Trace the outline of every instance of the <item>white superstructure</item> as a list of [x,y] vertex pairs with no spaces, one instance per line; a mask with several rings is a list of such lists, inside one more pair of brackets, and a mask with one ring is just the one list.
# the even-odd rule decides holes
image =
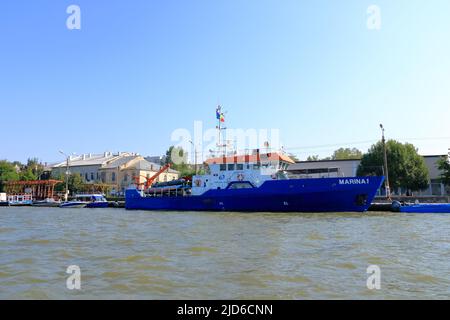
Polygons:
[[287,179],[283,172],[289,164],[295,162],[287,156],[280,153],[272,153],[260,154],[258,151],[256,154],[240,156],[231,156],[208,159],[206,163],[209,169],[208,174],[202,175],[195,175],[192,180],[192,195],[200,195],[211,189],[224,189],[228,187],[231,182],[237,182],[232,184],[231,188],[249,188],[258,187],[267,180],[278,179]]

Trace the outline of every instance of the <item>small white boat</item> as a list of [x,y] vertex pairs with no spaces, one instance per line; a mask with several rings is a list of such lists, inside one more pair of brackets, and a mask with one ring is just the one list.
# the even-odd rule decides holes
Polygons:
[[48,198],[43,200],[33,202],[32,206],[41,207],[56,207],[60,206],[61,202],[62,201],[57,201],[52,198]]
[[82,208],[86,207],[86,206],[89,202],[82,201],[76,200],[72,201],[63,202],[58,206],[61,208]]

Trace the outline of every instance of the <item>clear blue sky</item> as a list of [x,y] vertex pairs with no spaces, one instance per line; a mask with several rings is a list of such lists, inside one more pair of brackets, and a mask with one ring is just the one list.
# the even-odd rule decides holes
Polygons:
[[[132,151],[147,155],[162,154],[170,144],[170,135],[175,128],[192,129],[193,120],[203,120],[207,126],[214,126],[214,111],[218,100],[228,110],[227,123],[230,128],[279,128],[284,146],[304,158],[309,154],[329,155],[339,145],[367,149],[370,144],[356,142],[376,140],[380,134],[378,123],[384,123],[389,138],[413,142],[422,154],[445,153],[450,145],[450,0],[394,0],[305,1],[295,0],[193,0],[187,1],[111,0],[33,0],[3,1],[0,7],[0,158],[25,161],[29,157],[37,157],[45,161],[61,160],[58,150],[80,153],[111,151]],[[371,3],[381,7],[381,31],[368,30],[366,10]],[[81,30],[68,30],[66,9],[72,3],[81,7]]]

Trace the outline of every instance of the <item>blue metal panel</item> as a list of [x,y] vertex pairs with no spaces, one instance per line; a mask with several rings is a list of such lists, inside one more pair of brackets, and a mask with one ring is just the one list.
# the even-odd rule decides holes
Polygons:
[[411,213],[450,213],[450,204],[419,204],[417,205],[403,206],[400,208],[400,212]]

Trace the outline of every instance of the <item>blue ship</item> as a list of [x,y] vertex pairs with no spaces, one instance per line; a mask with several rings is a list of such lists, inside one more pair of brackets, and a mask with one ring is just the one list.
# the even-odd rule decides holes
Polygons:
[[126,189],[125,204],[127,210],[164,210],[187,211],[226,211],[249,212],[362,212],[367,211],[378,190],[384,181],[384,177],[352,177],[289,179],[285,171],[290,164],[295,162],[287,156],[279,152],[260,154],[258,149],[256,153],[240,156],[234,155],[208,159],[206,163],[208,170],[207,174],[193,176],[191,181],[182,179],[165,183],[157,183],[141,190],[136,187]]

